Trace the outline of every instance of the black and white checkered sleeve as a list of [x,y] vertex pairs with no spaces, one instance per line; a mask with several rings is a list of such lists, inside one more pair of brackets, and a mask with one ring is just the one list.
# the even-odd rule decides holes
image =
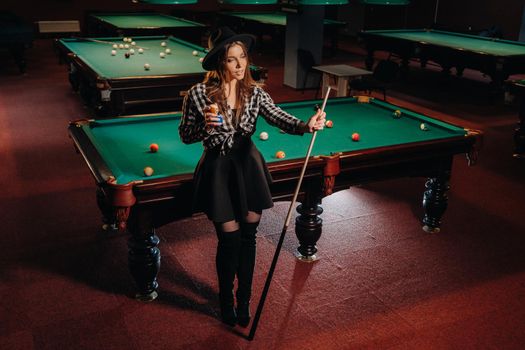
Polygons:
[[286,112],[279,107],[275,105],[275,104],[269,94],[262,89],[258,88],[257,94],[259,95],[259,114],[270,124],[277,127],[286,132],[292,134],[300,134],[304,133],[300,130],[299,126],[302,122],[301,120]]
[[198,142],[206,138],[210,134],[206,131],[204,117],[204,108],[206,104],[205,85],[200,83],[192,87],[188,92],[183,101],[182,116],[179,128],[179,134],[182,141],[187,144]]

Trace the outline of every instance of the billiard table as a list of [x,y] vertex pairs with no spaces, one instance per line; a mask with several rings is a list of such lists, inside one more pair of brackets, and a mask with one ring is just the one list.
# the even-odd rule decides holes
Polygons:
[[[471,163],[476,159],[481,132],[458,127],[376,99],[364,97],[346,97],[329,100],[325,110],[334,127],[318,132],[299,195],[295,230],[299,241],[297,256],[303,260],[315,260],[316,244],[322,232],[322,198],[352,185],[392,178],[422,176],[428,178],[423,195],[424,216],[422,220],[424,231],[438,232],[447,204],[447,193],[454,155],[464,153]],[[192,176],[203,150],[201,143],[183,144],[177,135],[181,115],[175,113],[74,121],[69,126],[69,134],[95,179],[98,205],[102,213],[105,227],[126,229],[130,232],[129,245],[129,269],[138,287],[138,299],[155,299],[160,261],[159,239],[154,232],[156,228],[180,218],[191,216]],[[292,198],[311,138],[310,134],[299,136],[285,134],[270,126],[261,116],[257,124],[257,130],[252,138],[266,160],[273,179],[271,189],[274,200],[288,200]],[[317,100],[304,101],[280,104],[281,108],[306,121],[313,112],[313,106],[323,101]],[[258,136],[263,130],[269,134],[269,140],[263,141]],[[152,153],[148,147],[153,143],[159,144],[159,151]],[[277,159],[275,155],[279,149],[286,153],[285,159]],[[352,142],[351,135],[356,132],[360,133],[360,141]],[[144,174],[144,167],[151,167],[154,171],[150,177]],[[394,115],[395,110],[401,112],[399,117]]]
[[525,73],[525,43],[513,41],[438,30],[416,29],[404,29],[402,30],[375,30],[361,31],[359,35],[368,53],[365,61],[367,68],[371,71],[374,61],[374,51],[386,51],[400,56],[402,60],[402,72],[407,73],[409,60],[413,58],[419,59],[422,67],[425,67],[428,61],[432,61],[440,65],[445,73],[449,73],[452,67],[456,68],[456,73],[461,76],[465,68],[477,70],[489,76],[494,86],[501,87],[503,82],[510,74]]
[[[125,54],[129,49],[113,49],[112,45],[126,44],[121,37],[93,38],[65,38],[57,41],[57,46],[63,59],[69,63],[69,80],[73,89],[79,93],[87,105],[95,110],[97,115],[106,116],[122,115],[135,106],[149,104],[151,109],[163,103],[170,103],[175,110],[180,109],[184,95],[191,86],[203,80],[206,73],[199,60],[205,56],[207,52],[205,48],[171,36],[147,36],[131,38],[135,43],[135,53],[126,58]],[[252,76],[257,80],[265,81],[267,75],[267,69],[251,65]],[[160,54],[167,48],[172,52],[161,59]],[[138,48],[143,48],[144,52],[138,54]],[[145,69],[145,63],[150,64],[150,69]],[[116,50],[116,55],[112,56],[112,50]],[[162,43],[167,44],[163,48]]]
[[206,25],[192,21],[168,15],[155,13],[140,12],[138,13],[92,13],[87,16],[87,20],[88,36],[94,37],[127,36],[170,35],[196,44],[201,45],[204,34],[207,29]]
[[16,15],[8,11],[0,11],[0,48],[6,48],[13,57],[20,73],[25,73],[27,64],[26,65],[25,50],[32,45],[33,39],[33,28]]
[[[226,25],[231,26],[238,32],[252,33],[260,38],[264,35],[270,35],[278,43],[280,48],[284,48],[286,32],[287,16],[286,12],[275,11],[273,12],[219,12],[219,18],[221,22]],[[332,55],[334,55],[338,46],[338,31],[347,23],[345,22],[328,19],[324,19],[324,30],[326,34],[330,38]],[[259,38],[259,42],[263,41]]]
[[518,96],[520,105],[519,112],[519,120],[516,128],[514,134],[515,149],[512,155],[517,158],[521,158],[525,157],[525,79],[519,80],[507,81],[507,89],[514,95]]

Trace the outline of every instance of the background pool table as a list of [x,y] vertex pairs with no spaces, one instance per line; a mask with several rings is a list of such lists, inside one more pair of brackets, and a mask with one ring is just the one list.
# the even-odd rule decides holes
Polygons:
[[182,39],[200,45],[207,29],[206,25],[189,20],[163,14],[141,12],[139,13],[92,13],[87,16],[87,21],[88,36],[95,37],[127,36],[166,35],[171,35],[177,38]]
[[[428,178],[423,197],[424,216],[423,221],[424,229],[431,232],[439,231],[441,218],[446,208],[453,156],[460,153],[475,154],[475,142],[481,134],[476,131],[467,130],[374,99],[360,104],[356,98],[337,98],[329,101],[325,109],[334,126],[319,132],[300,192],[297,211],[301,214],[296,220],[296,234],[299,240],[298,257],[307,260],[315,260],[316,244],[322,232],[321,201],[323,197],[354,184],[406,176],[423,176]],[[69,133],[96,180],[98,192],[98,203],[107,224],[117,223],[120,228],[127,227],[130,232],[130,270],[139,288],[139,298],[151,299],[156,296],[157,282],[156,278],[160,264],[160,253],[155,228],[178,218],[191,215],[192,174],[202,152],[201,143],[186,145],[181,142],[177,131],[181,115],[164,114],[72,122],[69,127]],[[263,118],[259,118],[256,133],[252,138],[267,161],[273,180],[271,188],[274,200],[288,200],[292,197],[310,140],[311,135],[297,136],[285,134],[267,124]],[[304,120],[313,114],[313,106],[323,101],[315,100],[280,104],[282,108]],[[155,171],[151,177],[144,176],[143,168],[150,165]],[[148,146],[152,143],[160,144],[159,152],[151,153]],[[261,131],[269,132],[269,140],[263,141],[257,137]],[[283,150],[287,155],[285,159],[278,159],[274,156],[277,150]],[[351,134],[358,131],[362,138],[357,142],[351,141]],[[394,118],[393,111],[400,109],[402,117]],[[429,128],[425,131],[420,128],[423,122]]]
[[[276,11],[272,12],[219,12],[219,23],[230,26],[237,32],[251,33],[259,38],[258,42],[263,43],[262,36],[267,35],[272,37],[273,48],[277,47],[281,49],[284,48],[286,32],[287,16],[285,12]],[[338,31],[347,23],[345,22],[328,19],[324,19],[324,26],[325,36],[330,37],[332,55],[335,55],[338,45]]]
[[[86,104],[94,109],[98,115],[118,115],[125,114],[131,107],[147,104],[151,105],[151,111],[155,111],[153,104],[168,103],[172,108],[180,109],[183,96],[190,87],[196,83],[202,81],[206,73],[198,59],[204,57],[207,51],[202,47],[171,36],[132,37],[136,44],[135,53],[128,58],[124,56],[128,49],[116,49],[117,53],[114,57],[111,53],[113,44],[125,44],[121,37],[99,38],[74,38],[60,39],[57,45],[62,55],[69,64],[69,79],[74,90],[79,92]],[[267,70],[261,67],[251,66],[252,74],[256,80],[266,80]],[[168,47],[172,52],[163,58],[158,55]],[[138,47],[144,48],[144,54],[137,53]],[[149,63],[151,67],[148,71],[144,67],[144,63]],[[162,42],[166,43],[166,47],[161,46]]]
[[435,30],[409,29],[406,30],[375,30],[363,31],[358,34],[363,41],[368,53],[365,64],[370,71],[373,65],[375,51],[385,51],[399,55],[402,59],[402,70],[407,73],[409,59],[418,58],[424,67],[428,61],[433,61],[441,66],[446,73],[454,66],[459,76],[465,68],[477,70],[490,76],[494,85],[499,86],[510,74],[525,73],[525,43],[451,32]]

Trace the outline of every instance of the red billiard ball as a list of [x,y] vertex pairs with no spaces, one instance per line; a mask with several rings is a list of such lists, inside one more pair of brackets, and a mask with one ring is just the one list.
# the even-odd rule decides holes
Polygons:
[[330,120],[326,120],[325,125],[327,128],[332,128],[333,126],[333,122]]
[[158,144],[154,143],[152,143],[149,148],[151,149],[149,150],[153,153],[157,152],[159,149],[159,148]]
[[351,137],[352,141],[359,141],[360,137],[361,136],[357,133],[353,133]]
[[275,157],[279,159],[281,159],[285,158],[285,153],[282,151],[278,151],[277,153],[276,151]]

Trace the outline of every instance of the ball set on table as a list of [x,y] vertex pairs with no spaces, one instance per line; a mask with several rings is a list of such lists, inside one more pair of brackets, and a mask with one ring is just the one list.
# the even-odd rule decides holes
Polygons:
[[[116,57],[117,53],[117,49],[130,49],[124,53],[125,58],[128,59],[135,53],[135,49],[132,47],[136,47],[136,42],[131,39],[133,38],[124,37],[123,40],[126,44],[113,44],[112,46],[113,50],[111,50],[111,55]],[[161,47],[165,48],[164,51],[160,52],[159,55],[160,58],[164,58],[172,52],[170,48],[167,47],[167,43],[163,41],[160,45]],[[150,70],[151,66],[149,63],[144,63],[144,70]],[[193,50],[191,55],[198,57],[199,55],[199,51]],[[140,55],[144,53],[144,49],[139,47],[137,51]],[[203,63],[204,57],[199,57],[199,62]]]

